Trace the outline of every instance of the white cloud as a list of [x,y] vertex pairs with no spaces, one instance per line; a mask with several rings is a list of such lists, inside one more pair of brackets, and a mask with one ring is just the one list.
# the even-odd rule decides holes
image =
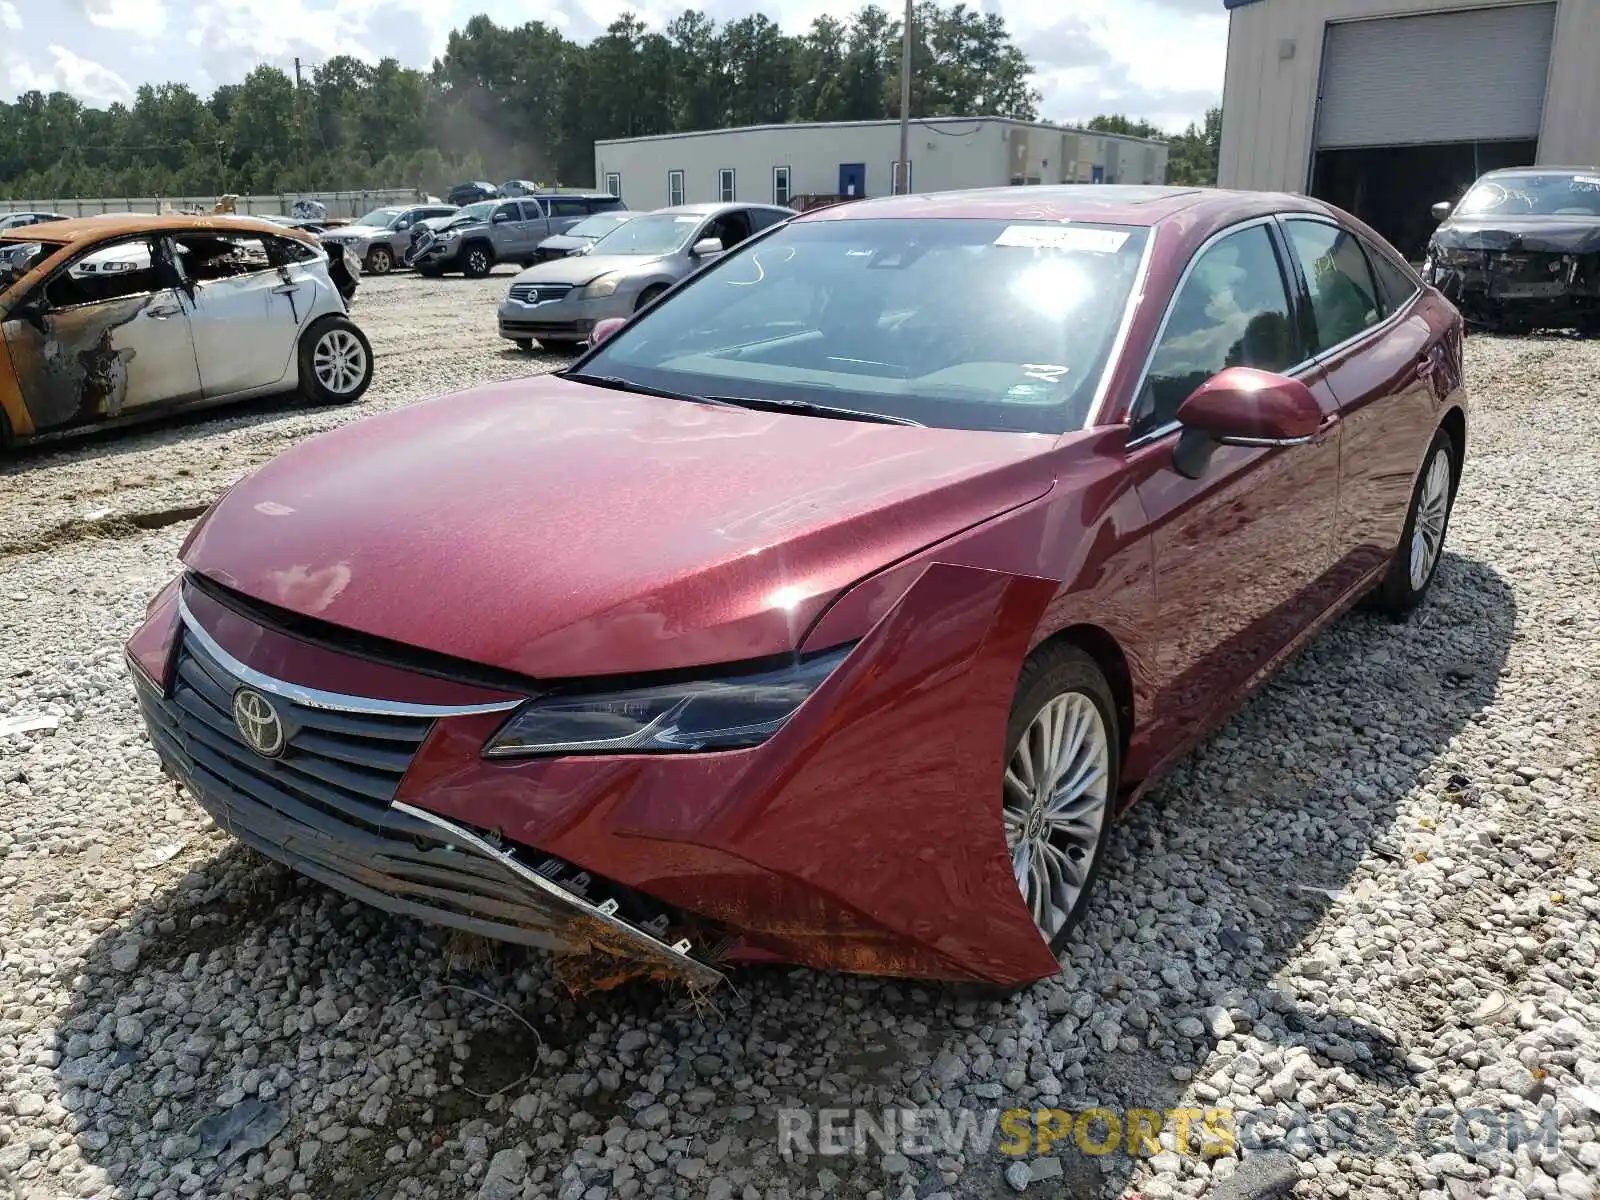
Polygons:
[[118,101],[126,103],[132,99],[133,90],[125,79],[104,65],[81,56],[64,46],[52,43],[47,50],[53,62],[51,69],[40,69],[19,56],[8,56],[6,76],[11,89],[17,92],[37,90],[47,94],[53,91],[67,92],[94,107],[104,107]]
[[69,7],[75,8],[93,25],[109,31],[147,39],[160,38],[167,26],[167,8],[165,0],[68,0]]
[[22,21],[16,6],[7,0],[0,0],[0,28],[12,32],[20,32],[22,28]]

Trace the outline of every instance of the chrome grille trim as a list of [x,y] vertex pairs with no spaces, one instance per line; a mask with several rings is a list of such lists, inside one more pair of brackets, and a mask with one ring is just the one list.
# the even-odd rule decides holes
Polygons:
[[305,707],[377,716],[433,718],[509,711],[524,702],[520,699],[469,705],[438,705],[384,700],[325,691],[277,679],[255,670],[228,653],[200,624],[189,608],[180,589],[178,611],[187,637],[192,637],[206,653],[239,682]]

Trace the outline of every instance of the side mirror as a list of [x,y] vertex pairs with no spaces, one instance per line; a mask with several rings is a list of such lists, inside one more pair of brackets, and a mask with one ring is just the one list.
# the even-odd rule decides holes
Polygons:
[[706,237],[696,242],[690,252],[693,257],[700,258],[711,257],[722,253],[724,248],[720,239],[712,237]]
[[496,212],[491,219],[491,223],[495,224],[504,223],[508,223],[513,219],[510,213],[503,212]]
[[1323,411],[1308,387],[1297,379],[1251,368],[1234,367],[1225,369],[1195,390],[1180,406],[1176,417],[1184,429],[1174,456],[1177,469],[1188,478],[1199,478],[1206,468],[1216,445],[1275,448],[1310,443],[1323,424]]
[[590,336],[590,347],[596,346],[613,334],[627,322],[627,318],[617,317],[610,317],[597,322]]
[[1448,201],[1443,201],[1433,204],[1430,211],[1434,219],[1441,222],[1449,218],[1453,211],[1453,204]]

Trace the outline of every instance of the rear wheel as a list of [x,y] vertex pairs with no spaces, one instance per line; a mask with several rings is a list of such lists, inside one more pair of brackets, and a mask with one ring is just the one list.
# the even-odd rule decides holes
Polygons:
[[1421,602],[1435,574],[1441,557],[1456,490],[1458,450],[1449,434],[1441,428],[1434,436],[1415,487],[1400,541],[1386,577],[1372,598],[1375,608],[1397,619],[1403,619]]
[[1053,953],[1059,953],[1082,914],[1097,873],[1120,772],[1120,743],[1114,699],[1102,672],[1085,652],[1072,645],[1045,647],[1023,666],[1008,727],[1009,756],[1003,779],[1002,818],[1015,879],[1037,927]]
[[525,338],[518,338],[514,343],[519,350],[526,353],[531,353],[534,348],[534,343],[533,339]]
[[463,274],[470,278],[482,278],[489,275],[494,264],[494,258],[488,246],[482,243],[475,243],[463,248],[461,255]]
[[371,274],[380,276],[389,274],[394,269],[394,261],[393,254],[387,246],[373,246],[368,252],[364,265],[366,271]]
[[373,371],[373,357],[370,343],[359,327],[345,317],[335,315],[322,318],[313,324],[302,337],[299,352],[301,388],[307,399],[316,404],[336,404],[351,403],[359,399],[370,385]]

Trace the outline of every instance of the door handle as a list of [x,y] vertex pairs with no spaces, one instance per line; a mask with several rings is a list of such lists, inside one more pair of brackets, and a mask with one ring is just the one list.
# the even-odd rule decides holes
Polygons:
[[1435,362],[1431,353],[1423,356],[1418,362],[1416,368],[1416,374],[1420,379],[1429,379],[1435,371]]
[[182,306],[161,306],[147,309],[145,315],[154,319],[165,319],[182,314]]
[[297,283],[285,283],[277,286],[272,289],[273,293],[281,295],[291,294],[300,290],[301,285]]

